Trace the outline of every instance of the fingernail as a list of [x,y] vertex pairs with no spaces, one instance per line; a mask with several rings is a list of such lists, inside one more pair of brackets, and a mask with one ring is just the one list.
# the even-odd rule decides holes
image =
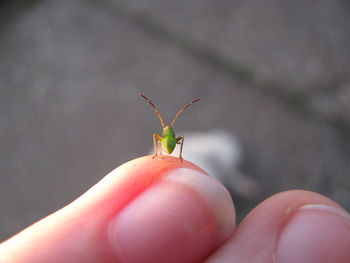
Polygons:
[[314,205],[306,205],[296,210],[284,227],[282,227],[277,246],[274,260],[278,263],[329,263],[343,263],[350,262],[350,215],[342,210],[329,206],[316,204]]
[[190,169],[181,168],[173,171],[162,177],[160,181],[151,186],[141,194],[116,216],[112,219],[109,234],[112,245],[120,258],[126,263],[141,262],[199,262],[203,260],[223,242],[234,230],[234,210],[231,198],[226,189],[214,179],[197,171]]

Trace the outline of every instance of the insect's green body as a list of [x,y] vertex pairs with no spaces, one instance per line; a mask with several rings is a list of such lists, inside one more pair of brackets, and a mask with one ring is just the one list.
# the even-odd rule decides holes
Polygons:
[[163,149],[169,154],[171,154],[175,148],[177,141],[175,134],[171,126],[169,125],[168,125],[163,128],[162,136],[160,138],[161,144]]
[[170,125],[165,125],[163,120],[159,112],[155,106],[145,95],[141,94],[139,94],[139,96],[146,100],[153,108],[156,114],[160,121],[163,128],[162,135],[155,133],[153,135],[155,154],[153,158],[157,156],[158,152],[157,150],[158,148],[158,142],[160,142],[163,150],[167,153],[170,154],[175,150],[176,144],[180,144],[181,145],[179,158],[182,162],[182,151],[184,139],[184,136],[182,136],[176,137],[174,132],[172,128],[176,120],[186,108],[195,102],[199,101],[199,99],[196,99],[187,104],[182,108],[180,110],[176,115],[172,122],[171,121]]

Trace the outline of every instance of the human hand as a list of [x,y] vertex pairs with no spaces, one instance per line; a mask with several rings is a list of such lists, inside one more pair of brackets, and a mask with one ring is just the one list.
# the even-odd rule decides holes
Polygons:
[[182,163],[176,158],[170,156],[163,159],[147,156],[129,162],[117,168],[75,201],[65,207],[34,224],[0,245],[0,262],[22,263],[63,262],[67,263],[120,262],[135,263],[202,262],[212,263],[221,262],[257,262],[261,263],[274,262],[283,263],[296,262],[321,263],[325,262],[340,263],[350,263],[350,215],[336,203],[321,195],[311,192],[298,190],[283,192],[271,197],[260,204],[249,213],[240,225],[236,227],[234,205],[228,192],[221,184],[196,166],[186,161]]

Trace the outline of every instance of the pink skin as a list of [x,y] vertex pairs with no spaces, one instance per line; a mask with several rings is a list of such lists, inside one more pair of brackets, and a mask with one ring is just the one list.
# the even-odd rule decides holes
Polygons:
[[315,193],[304,191],[289,191],[278,194],[264,201],[249,213],[236,229],[234,205],[228,191],[218,182],[196,166],[186,161],[181,162],[175,157],[153,158],[146,156],[129,162],[114,170],[97,184],[75,201],[58,211],[34,224],[0,245],[0,262],[37,262],[73,262],[146,262],[209,262],[277,262],[281,263],[298,262],[318,263],[329,262],[341,263],[350,262],[350,217],[340,206],[325,197]]
[[[319,194],[307,191],[294,190],[277,194],[264,201],[251,211],[237,228],[233,236],[208,259],[206,263],[226,262],[225,260],[230,259],[228,262],[263,263],[269,263],[273,262],[282,263],[298,262],[299,263],[322,263],[326,262],[339,263],[345,263],[350,262],[350,217],[344,209],[331,200]],[[303,242],[311,246],[299,245]],[[321,251],[326,245],[327,251]],[[305,212],[312,215],[305,217]],[[313,225],[313,230],[309,227]]]

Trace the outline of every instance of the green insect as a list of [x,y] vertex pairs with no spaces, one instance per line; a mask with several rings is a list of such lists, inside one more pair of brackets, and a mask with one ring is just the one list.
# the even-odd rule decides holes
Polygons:
[[182,163],[183,158],[182,157],[182,152],[184,140],[184,136],[182,136],[176,137],[174,132],[172,128],[177,118],[182,114],[184,110],[192,104],[200,100],[200,98],[195,99],[190,102],[180,109],[170,124],[171,125],[165,125],[165,124],[159,112],[153,103],[144,95],[140,93],[139,92],[139,96],[147,101],[153,108],[155,113],[159,119],[163,128],[162,135],[160,135],[156,133],[153,134],[153,140],[154,144],[155,154],[153,158],[157,156],[158,152],[158,142],[160,142],[163,149],[166,153],[170,154],[174,151],[176,144],[180,144],[181,145],[180,149],[180,153],[179,157]]

